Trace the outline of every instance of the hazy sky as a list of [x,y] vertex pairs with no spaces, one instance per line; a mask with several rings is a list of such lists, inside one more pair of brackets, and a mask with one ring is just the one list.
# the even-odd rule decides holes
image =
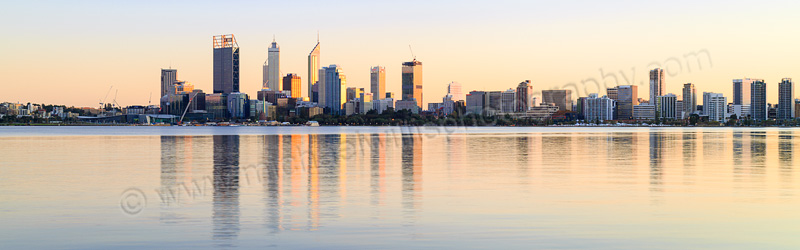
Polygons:
[[387,90],[400,95],[400,71],[402,62],[410,60],[409,43],[424,67],[424,102],[440,102],[450,81],[462,82],[464,90],[506,90],[529,78],[536,91],[567,86],[581,95],[591,92],[605,93],[605,86],[640,84],[639,97],[648,96],[647,80],[649,68],[660,66],[667,69],[666,90],[679,95],[683,83],[694,82],[700,95],[704,91],[722,92],[732,102],[731,79],[745,77],[766,79],[770,102],[777,103],[777,84],[782,77],[799,77],[800,37],[800,1],[591,1],[406,1],[179,1],[23,1],[5,2],[0,9],[0,30],[4,38],[0,42],[0,101],[48,103],[95,107],[112,85],[119,90],[117,100],[121,105],[146,104],[151,92],[154,105],[160,92],[159,69],[171,67],[178,69],[178,78],[192,83],[198,88],[212,93],[212,35],[233,33],[241,49],[241,91],[253,95],[261,88],[262,66],[267,56],[267,48],[274,35],[281,48],[281,72],[300,74],[306,93],[307,56],[316,41],[316,32],[320,32],[322,47],[321,65],[340,64],[346,74],[348,86],[369,88],[369,67],[376,65],[387,67]]

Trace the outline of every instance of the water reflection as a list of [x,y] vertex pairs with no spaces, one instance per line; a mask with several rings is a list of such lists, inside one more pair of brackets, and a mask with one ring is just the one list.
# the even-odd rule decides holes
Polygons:
[[239,186],[239,136],[233,135],[218,135],[213,137],[213,185],[214,189],[213,198],[213,232],[212,237],[218,244],[218,246],[229,247],[235,246],[234,241],[238,236],[240,229]]
[[421,202],[422,180],[422,142],[423,140],[419,134],[404,134],[402,137],[402,201],[406,214],[413,214],[419,207]]

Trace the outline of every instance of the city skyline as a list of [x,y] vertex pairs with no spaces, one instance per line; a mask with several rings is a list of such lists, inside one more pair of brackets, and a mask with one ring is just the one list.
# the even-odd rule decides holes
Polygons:
[[[347,69],[350,87],[370,88],[368,70],[375,65],[386,65],[386,92],[401,93],[400,64],[413,58],[407,46],[412,43],[418,60],[425,62],[424,104],[438,101],[446,94],[447,84],[454,81],[462,83],[464,93],[474,90],[502,90],[515,87],[521,80],[530,79],[536,94],[543,90],[577,86],[573,98],[594,93],[602,94],[607,87],[632,84],[647,89],[647,72],[658,65],[665,69],[666,93],[681,93],[682,84],[693,82],[699,93],[710,91],[732,96],[731,80],[752,77],[768,82],[767,102],[776,104],[778,100],[777,85],[782,78],[796,78],[797,69],[785,60],[800,55],[800,49],[771,29],[789,28],[795,17],[788,12],[795,3],[765,3],[754,7],[736,1],[722,6],[681,2],[671,4],[645,3],[580,3],[573,13],[560,18],[543,12],[576,7],[569,4],[541,4],[536,12],[525,19],[494,14],[479,18],[463,15],[481,13],[481,8],[518,11],[538,4],[501,2],[488,7],[475,2],[460,3],[442,16],[426,10],[410,25],[401,24],[400,9],[378,11],[334,23],[323,21],[331,15],[317,10],[310,20],[255,29],[255,23],[274,23],[285,16],[281,13],[260,19],[249,10],[243,10],[241,15],[224,14],[232,20],[224,24],[187,19],[187,14],[180,13],[152,21],[145,20],[140,16],[155,15],[164,10],[154,10],[154,3],[131,4],[102,14],[79,9],[90,1],[65,4],[56,3],[41,7],[28,3],[17,3],[3,13],[3,19],[29,21],[12,27],[2,27],[5,32],[18,34],[22,38],[4,42],[2,70],[8,81],[0,97],[3,101],[47,103],[94,107],[110,86],[120,90],[118,100],[123,105],[147,104],[151,92],[155,96],[160,92],[156,70],[170,68],[181,70],[179,79],[193,83],[197,89],[212,93],[211,53],[208,49],[208,36],[219,34],[235,34],[242,51],[240,92],[254,95],[262,86],[262,67],[273,37],[282,45],[281,72],[295,72],[307,80],[307,55],[316,42],[316,32],[326,47],[320,65],[338,64]],[[727,12],[745,9],[772,13],[759,20],[729,20],[724,17]],[[367,17],[386,21],[367,36],[360,22]],[[652,6],[666,10],[651,19],[635,19]],[[356,2],[344,3],[343,14],[353,13],[367,8]],[[610,18],[603,10],[618,9],[632,16]],[[186,7],[198,14],[214,10],[207,4]],[[86,15],[66,18],[55,10]],[[68,24],[75,29],[66,34],[58,28]],[[163,24],[173,24],[178,29],[155,29]],[[427,9],[442,6],[442,2],[425,3]],[[751,34],[731,40],[722,38],[742,33]],[[493,62],[481,66],[481,70],[470,70],[479,62]],[[658,23],[657,32],[643,29]],[[62,23],[50,22],[59,16],[67,20]],[[258,4],[243,4],[251,9],[263,7]],[[110,19],[106,24],[93,23],[98,19]],[[476,53],[482,48],[489,48],[492,53]],[[454,20],[464,21],[463,25],[451,25]],[[49,73],[30,77],[36,71]],[[292,7],[295,3],[282,3],[283,7]],[[731,23],[720,27],[719,20]],[[97,32],[113,27],[112,32]],[[75,53],[82,50],[101,52]],[[165,3],[175,8],[181,4]],[[599,22],[586,25],[591,19]],[[445,32],[433,32],[446,27]],[[332,7],[320,2],[321,7]]]

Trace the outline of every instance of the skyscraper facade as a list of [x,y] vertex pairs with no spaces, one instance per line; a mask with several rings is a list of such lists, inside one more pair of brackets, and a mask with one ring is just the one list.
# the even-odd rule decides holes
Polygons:
[[173,90],[174,90],[173,84],[177,81],[177,69],[161,69],[161,93],[160,97],[162,97],[169,94],[174,94]]
[[370,91],[375,99],[382,99],[385,95],[385,67],[379,66],[375,66],[370,69],[370,77],[371,87]]
[[516,109],[516,90],[514,89],[508,89],[502,93],[501,108],[501,112],[504,113],[514,113]]
[[632,85],[621,85],[616,87],[616,98],[611,98],[609,95],[609,99],[612,99],[616,101],[615,107],[616,113],[615,119],[628,120],[633,119],[633,106],[639,105],[638,90],[638,86]]
[[291,73],[286,75],[283,79],[283,84],[282,89],[285,91],[290,91],[292,99],[293,98],[298,98],[302,97],[301,82],[301,78],[297,74]]
[[536,105],[533,100],[533,87],[530,80],[526,80],[518,84],[516,91],[516,105],[515,112],[526,112],[532,107]]
[[402,69],[402,100],[408,100],[415,99],[417,103],[418,107],[423,107],[423,88],[422,63],[415,59],[410,62],[404,62]]
[[791,78],[783,78],[779,85],[778,106],[778,114],[777,119],[786,120],[793,119],[795,111],[794,100],[794,88],[793,83]]
[[695,85],[691,83],[685,83],[683,89],[683,110],[685,118],[696,111],[697,111],[697,97]]
[[673,94],[668,94],[663,96],[657,96],[655,104],[656,104],[656,109],[657,117],[661,119],[677,119],[677,97]]
[[751,85],[754,79],[746,78],[744,79],[733,79],[733,101],[732,99],[734,105],[750,105],[751,89]]
[[239,58],[240,50],[235,38],[232,34],[213,36],[213,46],[214,50],[213,63],[213,93],[229,94],[235,92],[239,92]]
[[596,94],[590,94],[588,98],[581,98],[581,104],[578,105],[582,107],[583,114],[586,121],[598,121],[613,120],[613,112],[615,104],[614,100],[609,98],[606,96],[600,97]]
[[751,119],[756,120],[766,120],[768,110],[766,97],[767,93],[767,86],[765,81],[760,79],[753,79],[753,80],[750,86],[750,103]]
[[542,103],[553,103],[560,108],[558,110],[569,111],[572,109],[573,99],[572,100],[571,90],[542,90]]
[[308,56],[308,95],[312,102],[318,102],[318,94],[314,93],[312,89],[319,89],[313,87],[319,82],[320,58],[320,46],[319,39],[317,39],[317,43]]
[[268,61],[265,60],[265,61],[262,67],[262,88],[265,89],[269,88],[268,83],[269,78],[268,65]]
[[324,102],[323,106],[330,108],[333,114],[343,114],[343,106],[346,101],[346,78],[341,67],[335,64],[328,67],[323,68],[324,74],[324,85],[319,87],[324,87]]
[[703,114],[708,116],[711,121],[725,122],[727,114],[727,98],[723,96],[723,94],[719,93],[703,92]]
[[462,90],[462,85],[458,82],[450,82],[448,85],[448,95],[450,95],[451,96],[453,101],[465,100],[465,95]]
[[664,73],[663,69],[657,68],[650,71],[649,77],[650,89],[650,94],[649,96],[651,104],[655,102],[656,97],[661,96],[666,94],[665,87],[665,80]]
[[280,49],[275,40],[273,41],[268,49],[268,86],[271,90],[276,91],[281,91],[280,72]]

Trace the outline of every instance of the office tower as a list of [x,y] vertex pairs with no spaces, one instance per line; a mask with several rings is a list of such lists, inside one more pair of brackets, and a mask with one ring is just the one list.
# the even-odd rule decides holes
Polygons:
[[335,64],[328,67],[323,68],[324,74],[321,74],[324,78],[323,86],[319,87],[324,87],[324,101],[323,107],[327,107],[331,109],[332,114],[343,114],[343,105],[346,101],[346,78],[341,67]]
[[326,71],[324,67],[318,70],[318,78],[317,82],[314,86],[315,89],[317,89],[317,102],[319,106],[324,107],[327,100],[326,101],[325,94],[326,88],[325,84],[326,76]]
[[271,90],[276,91],[281,91],[280,76],[280,49],[275,40],[273,38],[273,41],[268,49],[268,86]]
[[465,100],[465,94],[463,93],[461,84],[458,82],[450,82],[448,85],[448,95],[450,95],[451,96],[453,101]]
[[779,85],[778,112],[777,119],[786,120],[792,119],[794,115],[794,102],[793,104],[794,96],[794,90],[793,83],[791,78],[783,78]]
[[385,95],[385,68],[381,66],[376,66],[371,68],[370,72],[371,92],[374,98],[378,99],[382,99]]
[[484,111],[486,115],[495,115],[500,112],[501,112],[502,108],[502,100],[503,96],[501,91],[487,91],[486,94],[487,101],[485,102]]
[[213,93],[229,94],[235,92],[239,92],[239,60],[240,50],[235,38],[231,33],[227,35],[213,36],[214,59],[213,66]]
[[708,116],[710,121],[725,122],[727,114],[727,98],[722,95],[721,93],[703,92],[703,114]]
[[650,94],[649,99],[650,97],[650,103],[654,103],[657,96],[661,96],[665,94],[665,82],[664,73],[663,69],[657,68],[650,71]]
[[302,97],[301,83],[301,79],[297,74],[291,73],[286,75],[283,79],[283,85],[282,87],[284,91],[290,91],[292,99],[293,98],[298,98]]
[[268,83],[269,76],[268,69],[268,61],[265,60],[265,61],[262,67],[262,89],[267,89],[269,88]]
[[756,120],[766,120],[768,110],[766,98],[767,92],[767,86],[764,80],[758,79],[753,79],[750,87],[750,103],[751,119]]
[[487,93],[483,91],[471,91],[466,97],[466,113],[471,114],[482,115],[486,105]]
[[415,59],[410,62],[404,62],[402,69],[402,100],[408,100],[415,99],[419,108],[423,106],[423,93],[422,95],[423,88],[422,63]]
[[677,119],[677,96],[673,94],[669,94],[665,95],[656,97],[656,109],[657,117],[663,119]]
[[696,90],[694,84],[690,83],[685,83],[683,89],[683,111],[686,117],[697,111],[697,97]]
[[516,109],[516,90],[514,89],[509,89],[502,93],[501,110],[502,113],[514,113]]
[[356,98],[360,98],[365,91],[364,88],[363,88],[350,87],[346,89],[346,101],[348,101],[352,100]]
[[633,119],[633,106],[639,105],[638,90],[638,86],[632,85],[621,85],[613,88],[608,88],[607,90],[609,99],[615,100],[615,114],[613,118],[623,120],[629,120]]
[[572,100],[571,90],[542,90],[542,103],[548,103],[548,104],[552,103],[559,107],[559,110],[570,111],[572,108],[573,101]]
[[160,97],[162,97],[169,94],[173,94],[175,93],[171,91],[175,88],[173,88],[173,84],[177,81],[177,69],[161,69],[161,93]]
[[249,99],[248,95],[243,93],[236,92],[228,94],[227,99],[227,109],[229,114],[232,119],[241,119],[246,118],[249,114],[249,102],[248,104]]
[[751,85],[754,79],[746,78],[744,79],[733,79],[733,105],[750,105]]
[[317,39],[317,43],[308,56],[308,95],[312,102],[318,102],[318,93],[316,98],[313,90],[318,88],[313,87],[318,83],[319,79],[320,59],[320,49],[319,36]]
[[584,120],[589,121],[598,121],[613,120],[613,116],[615,101],[611,99],[606,96],[600,97],[596,94],[590,94],[588,98],[580,98],[582,102],[577,105],[583,108],[581,108],[584,115]]
[[515,112],[527,112],[531,107],[535,106],[533,95],[533,87],[530,80],[526,80],[518,84],[516,91],[516,105]]

